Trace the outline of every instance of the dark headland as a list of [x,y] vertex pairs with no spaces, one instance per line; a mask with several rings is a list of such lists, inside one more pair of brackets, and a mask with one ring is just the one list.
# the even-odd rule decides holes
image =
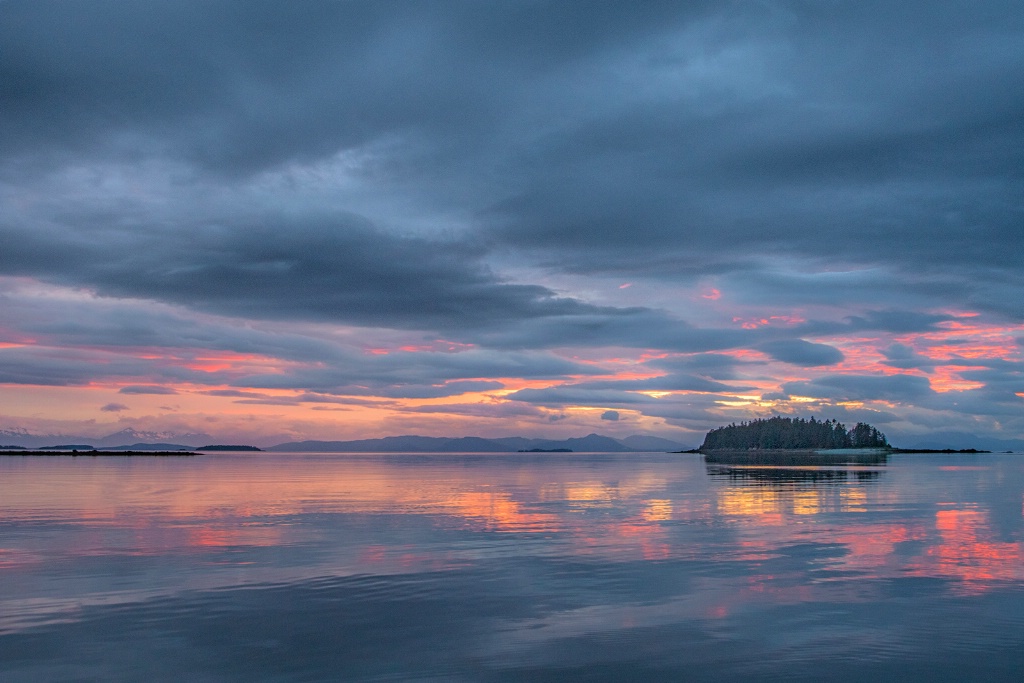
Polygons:
[[192,451],[142,451],[120,450],[40,450],[16,449],[14,450],[0,450],[0,456],[40,456],[63,457],[86,457],[115,456],[119,457],[130,456],[147,456],[166,457],[193,456],[197,454]]
[[0,446],[0,455],[41,456],[69,456],[73,457],[84,456],[94,457],[101,456],[154,456],[158,457],[177,456],[194,456],[203,452],[231,451],[252,452],[261,452],[262,449],[247,445],[228,445],[214,444],[196,448],[177,444],[165,443],[136,443],[131,445],[119,446],[97,447],[86,444],[65,444],[32,448],[20,446]]

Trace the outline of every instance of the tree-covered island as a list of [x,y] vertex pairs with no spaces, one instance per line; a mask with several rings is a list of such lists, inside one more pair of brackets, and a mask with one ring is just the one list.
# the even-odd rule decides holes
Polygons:
[[708,432],[699,451],[704,452],[715,450],[803,450],[826,449],[890,449],[885,435],[869,424],[858,423],[848,431],[843,424],[833,420],[818,421],[813,416],[809,419],[776,416],[768,419],[757,419],[714,429]]

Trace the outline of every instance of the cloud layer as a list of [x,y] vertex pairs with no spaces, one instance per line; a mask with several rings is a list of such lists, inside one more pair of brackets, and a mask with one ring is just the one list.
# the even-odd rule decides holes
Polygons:
[[[340,426],[322,409],[343,408],[354,437],[405,428],[434,433],[600,428],[687,436],[728,421],[777,412],[808,412],[887,422],[890,436],[923,432],[939,423],[1024,436],[1020,340],[1024,331],[1024,123],[1024,13],[1017,2],[867,2],[828,8],[805,2],[681,3],[432,2],[75,4],[10,0],[0,4],[0,245],[0,382],[42,392],[71,419],[205,420],[235,410],[240,434],[245,419],[276,421],[283,433],[330,436]],[[12,425],[42,420],[33,406],[4,401],[0,413]]]

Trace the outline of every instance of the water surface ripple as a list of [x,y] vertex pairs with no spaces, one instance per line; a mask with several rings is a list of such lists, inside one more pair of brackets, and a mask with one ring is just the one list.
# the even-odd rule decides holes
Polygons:
[[0,681],[349,681],[894,680],[909,681],[1018,680],[1024,660],[1024,455],[895,455],[882,465],[842,467],[745,467],[703,463],[699,456],[660,454],[220,454],[185,459],[0,457]]

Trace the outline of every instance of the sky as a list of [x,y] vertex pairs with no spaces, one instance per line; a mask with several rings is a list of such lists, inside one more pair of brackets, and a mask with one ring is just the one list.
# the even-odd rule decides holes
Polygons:
[[80,2],[0,0],[0,428],[96,436],[122,429],[201,433],[254,444],[297,439],[356,439],[398,434],[550,437],[649,434],[694,444],[720,424],[779,414],[870,422],[898,442],[945,429],[1008,439],[1024,438],[1024,5],[1016,1],[502,2]]

